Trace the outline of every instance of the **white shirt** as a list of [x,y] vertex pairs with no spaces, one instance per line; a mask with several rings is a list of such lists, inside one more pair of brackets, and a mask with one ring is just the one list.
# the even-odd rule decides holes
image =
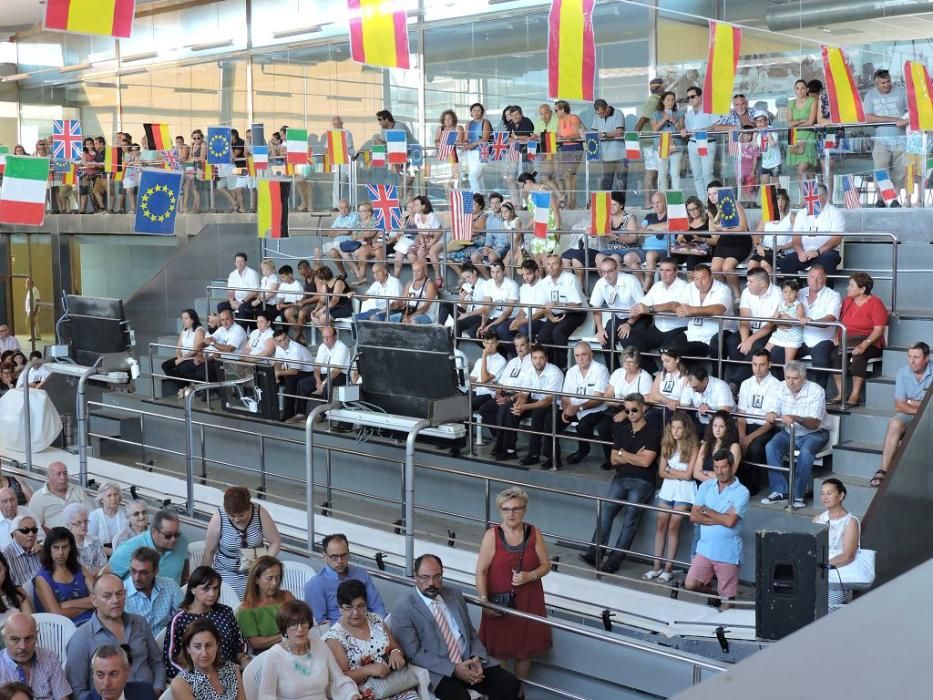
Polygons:
[[[838,234],[845,231],[845,226],[843,214],[838,208],[828,202],[823,207],[819,215],[815,217],[808,215],[806,208],[802,209],[797,213],[793,229],[796,232],[809,232],[814,231]],[[814,250],[828,240],[829,236],[803,236],[804,250]],[[806,243],[808,238],[821,239],[821,243],[808,247]]]
[[[747,286],[742,292],[740,300],[740,311],[747,311],[751,317],[768,318],[773,317],[776,310],[783,300],[781,289],[776,285],[771,283],[762,295],[754,295]],[[757,332],[764,323],[752,320],[749,324],[752,332]]]
[[[763,380],[758,380],[754,375],[742,382],[739,392],[738,405],[739,412],[764,417],[767,413],[777,412],[777,402],[782,382],[769,372]],[[747,418],[747,424],[760,425],[766,421]]]
[[[563,392],[591,398],[571,398],[569,402],[573,405],[581,405],[592,399],[595,394],[604,394],[609,383],[609,374],[606,366],[593,360],[585,375],[577,364],[568,369],[562,388]],[[600,403],[592,407],[580,410],[577,414],[578,419],[582,418],[589,414],[601,411],[605,408],[605,403]]]
[[[790,212],[778,222],[765,222],[764,229],[765,232],[791,232],[793,228],[791,220],[791,214]],[[785,234],[784,235],[762,236],[762,244],[767,248],[773,249],[790,244],[794,236]]]
[[248,347],[244,348],[244,352],[248,349],[251,354],[259,353],[264,349],[266,342],[272,339],[274,332],[271,327],[261,331],[257,328],[250,332],[248,343]]
[[260,287],[260,278],[258,272],[250,267],[245,267],[242,274],[236,268],[229,274],[226,287],[237,289],[234,293],[234,297],[238,302],[242,302],[251,292],[246,290],[254,290]]
[[[691,306],[704,306],[723,305],[725,309],[721,314],[731,314],[733,307],[733,297],[729,286],[717,280],[713,280],[711,288],[703,298],[695,283],[688,284],[681,298],[681,303]],[[719,321],[716,317],[698,316],[687,319],[686,337],[689,342],[699,342],[708,343],[719,330]],[[732,322],[723,322],[723,329],[729,329]]]
[[[543,287],[540,280],[533,285],[523,284],[519,290],[519,300],[527,318],[531,318],[536,312],[540,311],[542,306],[548,302],[544,299],[543,292]],[[527,306],[530,304],[534,304],[539,306]]]
[[781,386],[778,395],[776,414],[780,416],[791,415],[808,418],[816,418],[820,420],[820,427],[814,430],[807,428],[800,423],[795,423],[795,434],[799,436],[811,433],[826,427],[825,392],[819,385],[807,379],[802,385],[800,390],[795,396],[790,390],[785,382],[781,382]]
[[729,385],[723,380],[710,376],[705,390],[701,392],[694,391],[689,385],[685,383],[680,405],[696,407],[705,404],[712,410],[704,415],[697,416],[702,424],[710,422],[711,412],[721,409],[733,409],[734,401]]
[[514,388],[519,388],[527,385],[526,376],[529,372],[533,372],[530,353],[521,358],[516,356],[509,360],[499,375],[498,383],[503,387]]
[[283,369],[296,370],[300,372],[311,372],[313,368],[310,363],[314,360],[314,356],[308,348],[302,344],[290,339],[288,347],[284,349],[280,346],[276,346],[274,358],[282,363]]
[[301,300],[304,290],[304,285],[299,281],[294,279],[290,282],[280,282],[278,289],[279,295],[273,300],[275,303],[290,304],[296,303]]
[[[611,308],[619,308],[627,311],[634,305],[642,301],[644,294],[641,284],[636,281],[633,275],[626,273],[619,273],[615,285],[610,285],[606,279],[602,277],[595,284],[588,303],[595,309],[604,307]],[[613,315],[623,318],[627,315],[620,312]]]
[[562,272],[556,280],[547,275],[538,284],[541,288],[542,303],[552,303],[556,305],[577,304],[582,305],[584,301],[575,275],[570,272]]
[[14,351],[22,349],[16,337],[12,333],[5,338],[0,339],[0,353],[10,351]]
[[489,318],[494,319],[500,316],[503,312],[504,308],[512,304],[513,308],[509,318],[514,317],[518,312],[515,302],[519,300],[519,288],[515,281],[509,278],[503,278],[501,285],[497,285],[494,280],[490,279],[484,283],[484,293],[486,297],[492,301],[492,307],[489,313]]
[[[0,549],[4,549],[12,542],[12,524],[16,517],[25,516],[32,517],[38,524],[40,521],[26,506],[18,505],[16,513],[13,518],[6,518],[0,513]],[[45,535],[44,530],[40,527],[37,537],[39,542],[44,541]]]
[[626,373],[624,368],[618,367],[611,375],[609,379],[609,384],[613,389],[613,396],[609,398],[622,398],[628,394],[633,393],[639,393],[645,397],[650,391],[653,382],[649,373],[643,369],[638,372],[634,380],[630,382],[626,381]]
[[[402,296],[402,286],[398,278],[388,275],[384,284],[375,280],[369,287],[366,292],[366,296],[385,297],[398,297]],[[361,312],[365,312],[374,309],[385,310],[392,301],[387,299],[366,299],[361,306]]]
[[717,123],[718,117],[700,110],[689,109],[686,113],[684,119],[684,125],[687,131],[691,132],[702,131],[707,129]]
[[[244,329],[236,323],[232,323],[229,329],[221,326],[209,337],[214,339],[218,344],[234,346],[234,349],[231,354],[240,354],[248,341],[246,333]],[[210,353],[215,353],[219,352],[215,346],[209,346],[204,351]]]
[[265,294],[260,295],[264,302],[269,303],[274,303],[277,297],[277,294],[272,294],[270,290],[273,290],[273,284],[275,289],[278,289],[279,283],[279,278],[277,274],[270,274],[262,277],[260,284],[261,289],[264,290]]
[[544,398],[550,394],[539,393],[540,391],[559,392],[562,390],[563,382],[563,374],[558,367],[550,363],[546,363],[545,367],[540,373],[532,366],[531,370],[525,375],[525,387],[531,391],[531,400],[536,401]]
[[31,385],[45,380],[51,373],[44,364],[37,367],[29,366],[28,370],[21,373],[16,384],[17,388],[22,388],[27,382]]
[[467,312],[470,313],[479,310],[483,305],[482,301],[488,298],[486,290],[486,282],[479,278],[476,283],[468,288],[468,284],[464,284],[463,288],[466,293],[462,299],[466,305]]
[[[832,315],[837,321],[840,315],[842,300],[839,293],[829,287],[825,287],[818,292],[816,299],[812,305],[808,303],[809,288],[800,289],[798,298],[804,307],[807,318],[814,320]],[[836,327],[819,327],[807,325],[803,328],[804,343],[811,348],[824,340],[832,340],[836,332]]]
[[[486,358],[486,366],[487,372],[493,376],[492,382],[498,382],[500,375],[506,367],[507,363],[506,359],[497,352],[490,355]],[[471,381],[483,383],[482,374],[482,367],[483,357],[479,357],[474,364],[470,374]],[[473,392],[478,396],[488,395],[492,396],[495,395],[495,390],[487,387],[477,387]]]
[[351,355],[348,346],[338,338],[335,341],[333,348],[329,348],[323,343],[318,347],[315,362],[321,365],[330,365],[328,369],[339,368],[345,372],[351,360]]
[[[680,301],[689,284],[684,280],[678,277],[667,287],[663,281],[656,282],[643,297],[641,303],[647,306],[656,306],[667,303]],[[654,326],[663,333],[685,326],[687,320],[672,316],[654,316]]]

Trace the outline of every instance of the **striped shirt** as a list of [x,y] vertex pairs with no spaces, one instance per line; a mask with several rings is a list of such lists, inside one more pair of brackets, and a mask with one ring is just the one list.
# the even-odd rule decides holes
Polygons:
[[219,512],[221,524],[219,542],[212,564],[224,581],[231,585],[241,599],[245,591],[246,574],[240,571],[240,561],[241,549],[261,547],[264,543],[260,514],[261,508],[255,504],[251,504],[252,514],[249,522],[245,528],[241,530],[235,526],[224,509],[220,507]]
[[8,562],[11,578],[16,586],[21,586],[26,582],[32,580],[41,567],[41,563],[37,554],[25,551],[14,539],[3,551],[4,556]]
[[810,429],[799,423],[795,423],[795,432],[796,436],[805,435],[826,428],[826,402],[824,390],[817,384],[811,381],[805,381],[796,395],[791,392],[786,382],[781,382],[776,411],[778,416],[792,415],[804,418],[816,418],[820,420],[820,426],[815,429]]
[[125,611],[144,617],[150,625],[153,635],[157,635],[168,626],[171,619],[180,608],[183,597],[183,593],[177,583],[171,578],[156,575],[151,593],[147,595],[136,588],[130,576],[126,576],[124,580],[126,595]]
[[56,700],[72,695],[72,689],[65,676],[60,660],[54,651],[36,646],[35,654],[29,670],[29,679],[27,684],[25,670],[11,658],[6,649],[0,652],[0,684],[15,682],[25,682],[31,689],[36,700]]

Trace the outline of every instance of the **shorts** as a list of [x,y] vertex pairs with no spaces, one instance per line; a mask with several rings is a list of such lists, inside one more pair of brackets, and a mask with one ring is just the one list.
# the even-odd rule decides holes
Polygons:
[[607,252],[597,251],[591,248],[588,250],[589,256],[589,260],[585,261],[587,251],[581,248],[575,248],[565,251],[561,256],[562,259],[576,261],[585,267],[595,268],[596,264],[596,255],[600,253],[605,254],[614,254],[611,252]]
[[642,150],[642,154],[644,161],[644,169],[647,171],[656,171],[659,169],[661,162],[657,148],[653,147],[644,147]]
[[683,507],[687,507],[688,511],[684,513],[689,514],[689,509],[692,508],[692,503],[684,501],[669,501],[658,497],[658,505],[670,508]]
[[607,255],[617,255],[624,260],[625,256],[633,253],[638,256],[640,262],[643,263],[646,261],[646,251],[640,247],[629,247],[625,248],[621,248],[612,250],[601,251],[602,254]]
[[893,419],[902,422],[906,426],[910,424],[914,418],[913,415],[897,412],[893,415]]
[[768,175],[772,177],[779,177],[781,170],[781,166],[779,165],[772,168],[759,167],[759,175]]
[[717,594],[724,598],[735,598],[738,587],[739,566],[735,564],[710,560],[698,553],[694,557],[686,577],[699,581],[704,585],[708,585],[714,576],[717,580]]
[[364,244],[360,241],[352,240],[344,240],[338,244],[340,251],[346,253],[350,253],[354,252],[360,248]]

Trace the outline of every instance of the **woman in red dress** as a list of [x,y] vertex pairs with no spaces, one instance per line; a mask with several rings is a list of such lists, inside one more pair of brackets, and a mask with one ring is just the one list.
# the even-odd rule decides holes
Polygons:
[[[497,598],[512,593],[512,608],[544,618],[546,614],[542,577],[550,572],[551,564],[543,538],[535,527],[524,522],[528,499],[527,493],[522,488],[512,487],[501,492],[497,498],[497,506],[501,513],[501,523],[488,529],[483,538],[477,563],[476,586],[481,600],[495,602]],[[521,679],[527,678],[531,658],[548,650],[551,646],[550,628],[546,625],[510,615],[505,615],[484,608],[479,635],[489,654],[500,659],[514,659],[516,676]]]

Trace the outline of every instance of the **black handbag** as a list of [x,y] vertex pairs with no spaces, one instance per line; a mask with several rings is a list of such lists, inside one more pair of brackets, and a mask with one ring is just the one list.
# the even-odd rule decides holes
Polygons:
[[[514,586],[508,591],[488,594],[488,601],[493,604],[508,608],[515,609],[515,591]],[[525,550],[530,533],[530,529],[527,524],[524,527],[524,535],[521,553],[518,565],[518,571],[522,570],[521,568]],[[505,544],[504,533],[499,525],[497,529],[499,535]]]

